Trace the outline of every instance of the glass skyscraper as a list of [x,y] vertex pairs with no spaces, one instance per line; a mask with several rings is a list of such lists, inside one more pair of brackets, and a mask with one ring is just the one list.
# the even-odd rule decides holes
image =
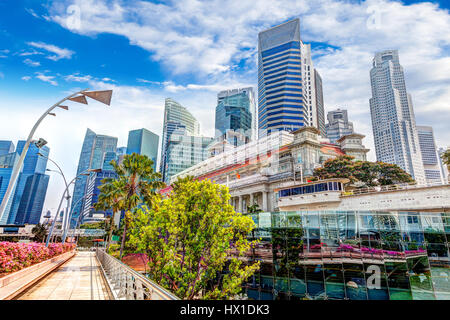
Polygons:
[[[320,123],[324,121],[318,118],[324,111],[317,112],[317,108],[323,108],[322,83],[320,77],[316,73],[312,62],[310,45],[303,43],[300,37],[300,19],[295,19],[259,33],[258,40],[258,137],[280,130],[293,131],[303,126],[314,126],[320,130]],[[316,87],[318,92],[316,95]]]
[[[99,135],[89,129],[87,129],[82,148],[78,165],[77,174],[78,175],[89,169],[102,169],[105,162],[105,157],[109,156],[111,152],[115,154],[117,146],[117,139],[118,138],[104,135]],[[87,186],[88,176],[81,175],[76,181],[74,189],[72,201],[73,211],[72,219],[69,226],[73,227],[77,221],[80,213],[85,213],[82,209],[86,207],[84,205],[85,199],[79,200],[87,194]],[[115,157],[111,157],[112,160]]]
[[[12,171],[20,156],[15,152],[0,155],[0,201],[2,201],[6,192],[9,182],[11,177]],[[0,217],[0,224],[6,224],[8,221],[9,215],[13,201],[13,197],[10,197],[4,212],[3,216]],[[12,196],[14,194],[17,187],[17,182],[12,192]]]
[[[48,158],[49,150],[48,146],[44,146],[40,149],[33,144],[30,144],[21,170],[18,176],[17,182],[14,188],[4,214],[0,222],[2,224],[35,224],[39,223],[46,195],[49,180],[49,176],[45,174],[47,163],[47,159],[37,155],[40,153]],[[4,153],[0,157],[0,201],[2,200],[7,188],[12,171],[20,156],[23,151],[26,141],[22,140],[18,142],[16,150],[14,152],[14,144],[10,141],[0,141],[0,153]]]
[[376,155],[377,161],[385,162],[395,164],[407,172],[419,183],[425,183],[426,181],[417,131],[411,96],[406,90],[406,87],[403,68],[400,64],[398,50],[388,50],[376,53],[373,62],[373,67],[370,72],[372,95],[370,102],[370,108]]
[[431,126],[417,126],[419,142],[420,146],[425,173],[427,183],[443,183],[444,181],[440,164],[438,152],[433,133],[433,130]]
[[144,128],[140,129],[129,131],[127,147],[127,154],[137,153],[143,155],[145,155],[153,161],[153,168],[155,172],[158,158],[158,154],[159,136],[156,134]]
[[[11,209],[9,214],[8,223],[13,224],[33,223],[29,221],[39,222],[40,217],[43,207],[49,181],[49,176],[45,174],[47,165],[47,158],[49,155],[50,149],[46,146],[39,148],[33,143],[31,143],[27,151],[20,176],[17,182],[16,190],[15,190]],[[16,151],[20,156],[26,143],[23,139],[18,142]],[[24,194],[25,189],[35,192],[32,196]],[[44,157],[38,156],[38,153],[42,154]],[[27,212],[20,211],[22,210],[27,210]],[[18,216],[20,212],[20,218]]]
[[169,183],[172,176],[208,158],[209,154],[208,147],[214,138],[188,135],[181,135],[173,133],[168,141],[166,154],[167,164],[165,174],[165,182]]
[[325,127],[326,132],[326,136],[330,141],[332,143],[336,144],[339,139],[344,136],[354,133],[353,123],[348,121],[348,115],[347,110],[336,109],[338,110],[328,111],[327,118],[328,122]]
[[0,155],[2,155],[14,152],[15,147],[12,141],[0,140]]
[[170,98],[165,99],[164,121],[163,125],[162,146],[160,168],[160,173],[162,174],[162,178],[164,182],[168,183],[169,179],[168,172],[169,165],[168,160],[168,150],[169,140],[172,134],[191,136],[198,136],[200,131],[200,127],[199,123],[191,113],[184,107],[177,102]]
[[[41,216],[50,176],[39,173],[35,173],[35,174],[27,176],[25,186],[22,193],[16,215],[14,218],[15,224],[39,224]],[[13,216],[11,212],[10,217]],[[22,179],[23,177],[26,175],[22,175]]]
[[215,137],[220,138],[226,136],[227,131],[237,132],[241,133],[245,141],[236,144],[232,142],[229,142],[235,146],[244,144],[252,139],[254,134],[252,126],[253,122],[253,116],[255,115],[256,111],[253,89],[251,87],[245,88],[221,91],[218,95],[218,103],[216,107],[215,118]]

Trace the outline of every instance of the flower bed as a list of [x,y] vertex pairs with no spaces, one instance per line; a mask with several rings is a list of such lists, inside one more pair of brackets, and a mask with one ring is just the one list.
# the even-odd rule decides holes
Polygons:
[[66,243],[65,244],[59,243],[52,243],[47,247],[42,243],[22,243],[0,242],[0,277],[5,275],[22,269],[41,262],[66,252],[73,250],[75,246],[74,244]]

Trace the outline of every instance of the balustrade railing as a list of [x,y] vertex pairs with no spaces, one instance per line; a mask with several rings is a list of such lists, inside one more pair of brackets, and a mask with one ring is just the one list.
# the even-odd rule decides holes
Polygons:
[[360,188],[343,192],[341,196],[348,196],[364,194],[380,192],[387,191],[404,190],[421,188],[426,187],[439,186],[450,185],[446,183],[426,183],[424,184],[398,184],[381,186]]
[[117,259],[106,253],[104,249],[96,248],[96,255],[104,272],[109,286],[113,295],[116,300],[180,300],[176,296],[152,281],[131,268]]

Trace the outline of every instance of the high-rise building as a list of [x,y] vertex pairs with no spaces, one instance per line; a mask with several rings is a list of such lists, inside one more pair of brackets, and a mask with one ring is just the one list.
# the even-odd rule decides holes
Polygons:
[[[102,169],[105,163],[105,157],[108,159],[111,155],[109,152],[115,153],[117,146],[117,139],[118,138],[104,135],[99,135],[89,129],[87,129],[82,148],[78,165],[77,174],[78,175],[90,169]],[[74,226],[78,219],[79,215],[85,213],[82,209],[86,207],[84,205],[85,199],[81,199],[87,195],[87,187],[88,177],[83,175],[82,175],[76,180],[73,194],[72,203],[73,208],[71,210],[73,211],[72,218],[70,222],[70,226]]]
[[14,152],[15,147],[12,141],[2,140],[0,140],[0,155],[2,155]]
[[438,152],[433,134],[433,130],[431,126],[417,126],[419,142],[425,174],[426,179],[427,183],[443,183],[444,181],[441,171]]
[[313,125],[314,126],[319,130],[320,134],[322,137],[326,137],[325,119],[324,106],[322,79],[320,75],[316,69],[314,71],[315,92],[316,114],[315,118]]
[[[2,201],[6,192],[11,177],[12,171],[14,167],[17,163],[20,157],[17,152],[13,152],[6,154],[0,155],[0,202]],[[5,209],[3,216],[0,216],[0,224],[7,224],[9,215],[13,201],[13,197],[10,197]],[[14,194],[17,187],[17,182],[14,188],[11,194]]]
[[[317,99],[321,99],[318,104],[323,108],[323,98],[321,94],[322,89],[320,76],[316,75],[311,56],[311,48],[309,44],[304,44],[300,37],[300,19],[294,19],[259,33],[258,40],[258,136],[262,137],[274,131],[284,130],[292,131],[304,126],[313,126],[320,127],[320,114],[317,110]],[[316,96],[316,87],[319,92]],[[316,79],[320,82],[316,85]]]
[[372,92],[372,97],[370,103],[371,116],[375,147],[377,161],[381,161],[389,163],[396,164],[411,175],[418,183],[424,183],[426,182],[413,108],[411,96],[406,89],[403,67],[400,65],[398,51],[396,50],[388,50],[376,53],[373,62],[373,67],[370,72]]
[[153,168],[156,172],[156,166],[158,157],[158,153],[159,137],[158,135],[144,128],[140,129],[129,131],[127,148],[127,154],[137,153],[149,157],[153,162]]
[[[49,180],[49,176],[45,174],[47,163],[47,159],[50,149],[46,146],[39,148],[33,144],[30,144],[22,167],[3,216],[0,223],[6,224],[37,224],[40,219],[47,190]],[[13,168],[23,151],[26,141],[22,140],[18,142],[16,150],[14,150],[14,144],[10,141],[0,141],[0,153],[4,153],[0,157],[0,201],[2,200],[7,189]],[[44,157],[38,156],[38,153],[42,154]]]
[[163,125],[162,146],[160,166],[160,171],[163,181],[168,181],[167,173],[168,167],[167,156],[168,142],[172,134],[198,136],[200,131],[200,127],[199,123],[191,113],[184,107],[177,102],[170,98],[165,99],[164,121]]
[[40,220],[50,177],[48,175],[40,173],[36,173],[32,175],[29,175],[26,180],[25,187],[21,196],[17,212],[17,214],[14,218],[15,224],[38,224]]
[[208,147],[214,138],[188,135],[182,135],[174,133],[170,137],[167,144],[166,159],[165,182],[169,183],[172,176],[208,158],[209,154]]
[[[253,116],[256,112],[253,90],[250,86],[250,88],[245,88],[221,91],[218,95],[218,103],[216,107],[215,120],[215,138],[219,140],[227,140],[228,136],[233,136],[232,141],[227,141],[232,145],[236,146],[244,144],[250,141],[254,134],[252,126],[253,122]],[[239,133],[236,135],[232,135],[232,133]]]
[[348,121],[348,115],[347,110],[342,110],[338,108],[337,110],[329,111],[327,114],[327,118],[328,122],[325,126],[326,136],[330,141],[331,143],[336,144],[338,140],[345,135],[354,134],[353,123]]
[[[49,178],[46,174],[47,160],[50,151],[47,145],[39,148],[34,143],[30,144],[25,157],[21,173],[17,183],[16,189],[13,195],[13,203],[9,214],[8,223],[13,224],[18,224],[39,222],[40,217],[45,199]],[[27,141],[21,140],[18,142],[16,151],[20,156]],[[26,195],[24,190],[30,190],[30,192],[37,192],[30,195]],[[25,212],[20,210],[27,210]]]

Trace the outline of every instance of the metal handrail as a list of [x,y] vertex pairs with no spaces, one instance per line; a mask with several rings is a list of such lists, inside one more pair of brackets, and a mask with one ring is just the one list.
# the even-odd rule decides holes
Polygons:
[[424,184],[396,184],[383,186],[373,187],[368,187],[357,189],[347,191],[343,192],[342,196],[350,196],[364,194],[374,193],[386,191],[405,190],[437,186],[445,186],[450,184],[444,183],[426,183]]
[[134,270],[119,260],[110,255],[103,249],[97,247],[96,252],[96,256],[105,274],[110,289],[116,300],[178,300],[180,299],[170,292]]

